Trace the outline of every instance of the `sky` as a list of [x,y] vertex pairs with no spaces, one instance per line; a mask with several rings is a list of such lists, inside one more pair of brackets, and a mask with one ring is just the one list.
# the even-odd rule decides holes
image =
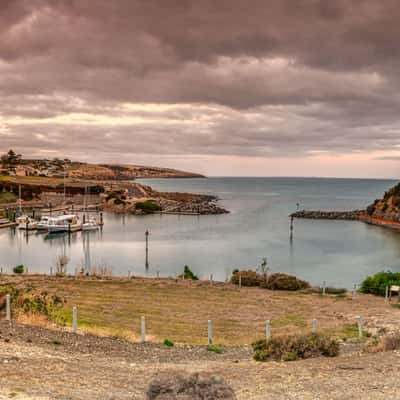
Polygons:
[[304,176],[398,178],[400,174],[400,10],[397,0],[112,0],[0,0],[0,152],[11,148],[28,157],[65,157],[88,162],[119,162],[170,167],[219,176]]

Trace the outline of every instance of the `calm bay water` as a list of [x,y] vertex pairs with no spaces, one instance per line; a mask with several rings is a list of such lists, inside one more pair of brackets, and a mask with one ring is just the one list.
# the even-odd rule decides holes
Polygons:
[[[155,275],[159,270],[161,276],[169,276],[181,271],[186,263],[202,278],[212,273],[216,279],[224,280],[228,271],[234,268],[255,268],[265,256],[272,271],[291,273],[317,284],[325,280],[329,285],[350,287],[355,283],[359,283],[366,275],[385,269],[400,271],[400,233],[364,224],[360,222],[296,220],[294,226],[294,240],[289,240],[289,213],[296,210],[296,203],[300,203],[300,209],[349,210],[365,207],[396,182],[388,180],[296,178],[210,178],[206,179],[173,179],[140,181],[162,191],[182,191],[215,194],[221,198],[221,205],[230,210],[231,214],[216,216],[178,216],[172,215],[128,216],[105,214],[105,225],[102,231],[50,236],[42,234],[19,232],[15,230],[0,230],[0,266],[6,271],[11,271],[13,266],[22,263],[28,267],[30,272],[48,272],[59,255],[65,254],[70,257],[69,272],[86,264],[111,267],[115,275],[127,275],[128,271],[138,275]],[[150,268],[145,272],[145,230],[150,230]]]

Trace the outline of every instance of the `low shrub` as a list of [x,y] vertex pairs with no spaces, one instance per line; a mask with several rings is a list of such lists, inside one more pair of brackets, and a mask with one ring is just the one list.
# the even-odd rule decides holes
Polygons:
[[282,273],[276,273],[269,276],[267,280],[260,285],[263,287],[272,290],[282,290],[295,291],[305,289],[310,287],[309,283],[294,276]]
[[187,279],[192,280],[198,280],[199,278],[193,273],[189,267],[190,266],[185,265],[183,274],[179,275],[179,278]]
[[135,206],[136,206],[136,209],[140,210],[146,213],[153,213],[159,211],[161,211],[161,206],[154,200],[148,200],[141,202],[137,202]]
[[167,339],[165,339],[163,343],[164,346],[169,347],[173,347],[174,345],[174,344],[171,340]]
[[360,287],[360,291],[364,293],[369,293],[381,296],[385,296],[386,287],[394,285],[400,285],[400,273],[394,273],[389,271],[385,272],[383,271],[375,274],[371,276],[369,276],[362,282]]
[[256,286],[260,286],[262,279],[263,281],[263,276],[255,271],[249,270],[243,270],[241,271],[235,270],[232,275],[231,279],[231,283],[235,284],[239,284],[239,280],[241,277],[241,285],[244,286],[250,286],[248,287]]
[[209,345],[207,348],[208,351],[213,352],[217,354],[219,354],[223,353],[223,351],[221,347],[216,345]]
[[16,274],[23,274],[25,270],[25,269],[24,265],[20,264],[13,268],[13,272]]
[[303,359],[320,356],[333,357],[339,355],[339,344],[337,340],[328,336],[318,333],[312,333],[310,334],[274,337],[269,340],[260,340],[253,343],[254,359],[257,361],[266,361],[270,360],[283,361],[294,361],[299,359]]

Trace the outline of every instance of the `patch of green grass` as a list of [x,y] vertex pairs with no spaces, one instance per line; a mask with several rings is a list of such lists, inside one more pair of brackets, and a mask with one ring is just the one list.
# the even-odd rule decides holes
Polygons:
[[13,203],[17,200],[17,196],[14,193],[10,192],[0,192],[0,204]]
[[296,314],[288,314],[278,319],[273,320],[272,323],[272,327],[275,328],[280,328],[285,327],[291,325],[293,325],[300,328],[304,328],[307,327],[307,323],[305,319],[302,315]]
[[209,345],[207,348],[207,350],[214,353],[219,354],[223,353],[223,351],[221,347],[217,345]]
[[395,308],[399,308],[400,310],[400,303],[395,303],[390,305]]

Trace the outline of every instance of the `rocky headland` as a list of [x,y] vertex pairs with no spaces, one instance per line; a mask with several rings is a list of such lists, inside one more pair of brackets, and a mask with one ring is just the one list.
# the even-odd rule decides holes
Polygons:
[[384,195],[382,199],[377,199],[365,210],[339,211],[326,211],[304,210],[293,213],[289,216],[292,218],[319,219],[336,220],[346,220],[361,221],[370,224],[392,229],[400,230],[400,183],[387,191]]

